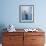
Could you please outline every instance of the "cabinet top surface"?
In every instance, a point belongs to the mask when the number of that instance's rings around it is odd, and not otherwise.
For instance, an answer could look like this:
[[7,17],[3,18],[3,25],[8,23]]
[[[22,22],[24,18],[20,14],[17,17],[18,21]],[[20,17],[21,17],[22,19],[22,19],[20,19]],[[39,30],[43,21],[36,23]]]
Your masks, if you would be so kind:
[[29,31],[27,32],[23,30],[25,29],[16,29],[16,31],[14,32],[8,32],[7,30],[7,33],[18,33],[16,32],[21,33],[23,32],[28,33],[46,33],[42,31],[35,31],[31,32],[33,31]]

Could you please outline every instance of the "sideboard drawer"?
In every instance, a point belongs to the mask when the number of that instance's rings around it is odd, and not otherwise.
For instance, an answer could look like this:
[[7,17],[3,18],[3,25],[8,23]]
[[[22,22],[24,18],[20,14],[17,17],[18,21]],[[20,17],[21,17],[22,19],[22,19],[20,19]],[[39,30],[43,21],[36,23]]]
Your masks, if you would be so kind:
[[23,32],[4,32],[3,35],[8,36],[23,36]]
[[42,36],[43,34],[43,37],[45,33],[43,32],[26,32],[25,31],[24,36],[32,36],[30,35],[35,36]]
[[35,44],[43,44],[44,42],[44,36],[32,36],[32,43]]

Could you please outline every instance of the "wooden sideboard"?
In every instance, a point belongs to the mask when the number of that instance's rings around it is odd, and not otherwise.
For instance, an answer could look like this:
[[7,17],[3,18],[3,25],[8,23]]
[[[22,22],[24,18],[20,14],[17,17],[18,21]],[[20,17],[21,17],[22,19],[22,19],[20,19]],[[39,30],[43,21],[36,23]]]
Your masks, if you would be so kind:
[[45,36],[44,38],[45,34],[44,32],[3,32],[3,40],[2,45],[5,46],[44,46]]

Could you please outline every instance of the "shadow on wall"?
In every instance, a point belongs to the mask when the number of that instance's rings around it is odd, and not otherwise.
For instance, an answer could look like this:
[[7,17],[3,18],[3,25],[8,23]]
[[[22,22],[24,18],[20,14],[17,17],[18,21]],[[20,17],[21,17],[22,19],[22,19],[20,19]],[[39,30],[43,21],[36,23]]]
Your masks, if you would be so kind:
[[5,26],[4,24],[0,24],[0,43],[2,43],[2,36],[4,35],[1,33],[6,31],[2,30],[6,27]]

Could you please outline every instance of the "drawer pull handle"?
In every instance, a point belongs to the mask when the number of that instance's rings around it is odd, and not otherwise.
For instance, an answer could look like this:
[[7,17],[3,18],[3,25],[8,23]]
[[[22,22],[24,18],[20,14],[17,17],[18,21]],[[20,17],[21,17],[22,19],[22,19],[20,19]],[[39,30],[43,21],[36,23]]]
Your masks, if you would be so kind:
[[35,40],[37,39],[33,39],[31,40]]
[[13,40],[11,38],[8,39]]
[[11,40],[13,40],[13,38],[8,38]]

